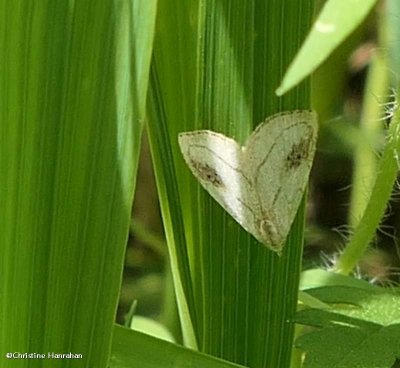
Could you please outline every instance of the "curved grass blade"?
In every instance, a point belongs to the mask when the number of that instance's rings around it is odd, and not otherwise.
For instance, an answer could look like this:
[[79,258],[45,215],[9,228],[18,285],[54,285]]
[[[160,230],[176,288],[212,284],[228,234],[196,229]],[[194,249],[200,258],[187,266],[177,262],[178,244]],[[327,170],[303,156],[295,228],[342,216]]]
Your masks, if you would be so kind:
[[336,48],[365,18],[375,4],[377,0],[328,0],[314,24],[312,29],[303,44],[301,48],[286,72],[281,83],[276,92],[279,96],[284,94],[313,72]]

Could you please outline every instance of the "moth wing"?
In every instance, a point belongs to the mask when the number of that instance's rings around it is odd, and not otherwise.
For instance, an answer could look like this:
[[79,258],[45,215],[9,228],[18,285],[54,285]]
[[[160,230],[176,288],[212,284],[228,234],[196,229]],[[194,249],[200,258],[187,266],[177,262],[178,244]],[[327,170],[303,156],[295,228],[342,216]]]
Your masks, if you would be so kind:
[[257,201],[248,178],[244,174],[242,168],[242,156],[241,147],[233,140],[221,134],[206,130],[180,133],[178,137],[179,145],[185,161],[194,175],[206,191],[247,231],[254,234],[256,228],[254,224],[256,219],[259,215],[257,212]]
[[312,111],[302,110],[273,115],[264,122],[260,124],[248,139],[245,150],[245,158],[247,162],[247,166],[251,171],[250,176],[254,178],[253,189],[260,205],[263,219],[261,223],[265,226],[259,228],[260,236],[265,238],[275,250],[281,248],[287,236],[296,214],[307,183],[315,151],[318,127],[316,113]]

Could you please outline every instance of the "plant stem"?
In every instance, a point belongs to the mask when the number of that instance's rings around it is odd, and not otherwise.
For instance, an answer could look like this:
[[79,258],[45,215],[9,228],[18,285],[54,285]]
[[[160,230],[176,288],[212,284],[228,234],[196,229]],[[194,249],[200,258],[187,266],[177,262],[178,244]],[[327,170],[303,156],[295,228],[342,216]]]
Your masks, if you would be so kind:
[[399,110],[396,110],[391,122],[388,133],[387,140],[380,162],[376,179],[370,198],[364,213],[349,242],[339,259],[336,266],[336,272],[343,274],[349,274],[356,265],[368,247],[375,234],[385,210],[392,191],[393,186],[397,177],[399,161],[398,154],[400,147],[400,141],[399,137],[400,131],[400,115]]

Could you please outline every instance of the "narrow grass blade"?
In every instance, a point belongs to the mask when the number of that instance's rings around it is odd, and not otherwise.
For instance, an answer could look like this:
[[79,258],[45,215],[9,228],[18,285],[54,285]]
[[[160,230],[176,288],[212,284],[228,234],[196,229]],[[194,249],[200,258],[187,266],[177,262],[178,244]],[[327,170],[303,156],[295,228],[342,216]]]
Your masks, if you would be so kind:
[[375,4],[377,0],[328,0],[326,3],[302,47],[289,67],[276,93],[281,96],[288,91],[313,72],[336,48],[365,18]]
[[116,325],[114,328],[114,334],[112,347],[112,351],[109,368],[131,368],[135,367],[148,368],[173,367],[214,368],[245,368],[239,365],[188,349],[178,345],[152,337],[151,336]]
[[292,346],[293,326],[290,322],[296,309],[304,224],[304,202],[300,209],[281,257],[261,246],[218,206],[193,178],[178,149],[177,133],[204,128],[221,132],[243,143],[256,125],[275,112],[309,107],[309,89],[305,84],[280,100],[273,94],[284,68],[294,55],[308,27],[312,12],[312,4],[308,1],[217,1],[181,1],[160,4],[150,91],[150,119],[149,130],[156,175],[177,293],[186,344],[216,356],[253,367],[288,367]]

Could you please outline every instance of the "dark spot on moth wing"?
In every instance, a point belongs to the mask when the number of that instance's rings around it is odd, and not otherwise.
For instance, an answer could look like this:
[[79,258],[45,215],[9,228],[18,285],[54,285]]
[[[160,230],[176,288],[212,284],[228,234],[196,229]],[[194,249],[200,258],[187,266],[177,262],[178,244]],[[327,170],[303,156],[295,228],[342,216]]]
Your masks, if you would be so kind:
[[265,217],[258,222],[259,235],[260,235],[258,240],[264,244],[269,247],[280,255],[283,245],[284,238],[283,240],[276,227],[271,219]]
[[300,142],[292,146],[291,150],[286,159],[286,164],[288,169],[298,168],[303,161],[308,159],[310,151],[310,148],[312,140],[312,134],[310,133],[306,138],[302,138]]
[[225,187],[225,186],[222,179],[218,174],[215,169],[211,168],[208,164],[204,163],[191,159],[190,162],[191,166],[197,177],[203,181],[208,182],[214,186],[220,188]]

